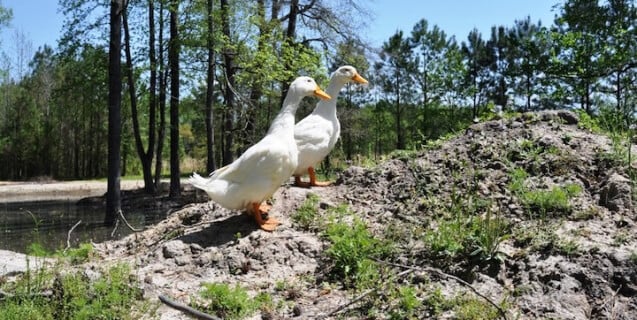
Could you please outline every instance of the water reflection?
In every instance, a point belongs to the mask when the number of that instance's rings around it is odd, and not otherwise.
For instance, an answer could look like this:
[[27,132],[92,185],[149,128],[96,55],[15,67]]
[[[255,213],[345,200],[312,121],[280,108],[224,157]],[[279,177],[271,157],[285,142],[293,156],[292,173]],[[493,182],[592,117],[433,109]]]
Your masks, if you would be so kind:
[[[66,247],[68,231],[81,219],[82,223],[72,232],[70,240],[72,246],[76,246],[80,243],[91,241],[98,242],[120,238],[133,232],[122,223],[111,238],[112,227],[107,228],[103,226],[105,210],[102,205],[76,205],[76,201],[64,201],[47,201],[0,203],[0,249],[22,252],[26,252],[29,245],[35,242],[40,243],[44,248],[52,251]],[[125,217],[133,227],[138,228],[158,222],[166,217],[166,210],[139,209],[134,212],[125,212]]]

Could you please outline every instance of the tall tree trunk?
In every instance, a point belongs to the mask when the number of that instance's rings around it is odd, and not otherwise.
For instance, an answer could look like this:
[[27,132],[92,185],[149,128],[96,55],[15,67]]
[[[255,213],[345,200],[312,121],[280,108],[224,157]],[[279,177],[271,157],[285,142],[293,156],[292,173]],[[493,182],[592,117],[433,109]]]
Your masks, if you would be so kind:
[[397,149],[405,149],[405,145],[403,132],[402,127],[402,112],[400,104],[400,71],[397,67],[395,71],[396,95],[396,119]]
[[108,128],[108,174],[106,204],[106,211],[104,223],[107,227],[114,225],[121,207],[120,180],[120,158],[121,136],[121,91],[122,87],[121,78],[121,26],[122,20],[123,0],[111,0],[110,13],[110,30],[109,53],[109,70],[108,74],[109,82],[108,107],[109,111]]
[[170,8],[170,35],[168,55],[168,59],[170,71],[170,154],[170,190],[169,195],[172,199],[181,197],[180,188],[179,148],[179,65],[179,54],[180,44],[178,28],[178,20],[179,0],[172,0]]
[[163,150],[166,132],[166,94],[167,84],[166,86],[167,73],[164,66],[164,39],[163,35],[164,25],[164,2],[160,0],[159,15],[158,61],[159,77],[159,124],[156,155],[155,168],[155,177],[154,181],[157,190],[161,190],[161,182]]
[[[234,59],[234,53],[230,46],[227,46],[223,51],[223,57],[225,66],[226,82],[226,89],[224,93],[224,98],[226,106],[225,111],[224,135],[225,141],[223,153],[223,165],[230,164],[233,160],[232,147],[233,149],[233,125],[235,102],[235,75],[236,69]],[[222,31],[226,39],[232,39],[230,28],[230,16],[228,1],[226,0],[221,0],[222,27]]]
[[526,107],[524,111],[529,111],[531,108],[531,101],[532,93],[531,86],[531,82],[530,80],[531,76],[527,74],[526,77]]
[[216,167],[214,157],[214,118],[213,109],[214,87],[215,65],[214,40],[213,28],[214,27],[213,4],[214,0],[207,0],[207,18],[208,36],[207,40],[208,52],[207,80],[205,110],[206,108],[206,138],[207,160],[207,172],[212,172],[216,170]]
[[[257,135],[256,131],[257,111],[261,109],[261,105],[259,101],[263,91],[260,82],[254,79],[251,85],[250,96],[249,100],[253,105],[248,107],[247,114],[247,119],[244,137],[244,145],[250,145],[255,140]],[[256,52],[259,54],[263,52],[265,44],[265,37],[269,32],[265,18],[265,0],[257,0],[257,17],[259,33]]]
[[427,67],[427,61],[423,53],[423,81],[422,85],[423,99],[423,107],[422,132],[424,139],[423,143],[427,142],[427,135],[425,134],[427,130],[427,123],[426,118],[427,120],[428,102],[428,75],[426,67]]
[[621,79],[622,71],[617,69],[616,74],[616,89],[615,93],[616,99],[616,111],[621,113],[622,109],[621,101],[622,99],[622,92]]
[[141,162],[144,182],[144,188],[147,193],[152,194],[155,192],[155,186],[153,182],[152,169],[152,163],[154,148],[154,140],[155,134],[154,130],[155,124],[155,109],[153,105],[149,103],[149,115],[148,150],[145,152],[141,136],[140,127],[139,123],[136,93],[130,44],[130,36],[127,15],[124,11],[122,17],[123,22],[125,45],[126,67],[130,102],[131,106],[131,112],[134,138],[136,150]]
[[[290,47],[295,45],[296,29],[297,25],[297,21],[299,13],[299,0],[290,0],[290,9],[288,17],[288,24],[286,29],[286,33],[285,42]],[[279,105],[282,105],[286,95],[289,88],[289,85],[292,79],[287,79],[281,84],[282,92]],[[290,70],[290,65],[286,62],[285,69]]]

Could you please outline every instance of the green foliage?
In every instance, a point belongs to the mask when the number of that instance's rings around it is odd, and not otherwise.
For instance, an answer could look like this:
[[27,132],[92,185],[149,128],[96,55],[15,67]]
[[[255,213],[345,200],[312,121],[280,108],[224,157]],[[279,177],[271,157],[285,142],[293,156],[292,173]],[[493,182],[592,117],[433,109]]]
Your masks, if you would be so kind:
[[[0,302],[0,318],[7,319],[137,319],[148,310],[148,306],[140,302],[141,296],[141,291],[130,276],[130,268],[126,265],[122,264],[111,267],[105,271],[100,278],[92,282],[81,273],[70,273],[53,275],[53,271],[43,269],[28,272],[24,277],[13,284],[9,291],[16,295]],[[51,286],[60,294],[50,297],[45,297],[38,294]],[[40,280],[34,281],[30,274],[36,274]]]
[[466,294],[455,298],[454,304],[455,318],[459,320],[468,320],[479,319],[488,320],[492,319],[494,320],[500,318],[500,314],[496,308],[482,299],[471,297],[467,297]]
[[519,196],[523,204],[533,211],[538,213],[542,217],[546,217],[547,214],[551,213],[570,212],[571,208],[569,201],[572,197],[577,196],[581,191],[581,186],[574,184],[569,184],[564,187],[556,186],[548,190],[533,190],[520,193]]
[[500,244],[510,237],[510,228],[505,219],[494,215],[488,210],[486,216],[473,216],[462,214],[455,219],[448,220],[444,219],[438,221],[437,228],[425,231],[424,240],[426,245],[430,250],[438,255],[454,258],[467,254],[478,259],[480,261],[488,261],[501,258],[499,248]]
[[575,240],[571,239],[566,240],[562,239],[559,239],[556,244],[555,249],[556,247],[557,252],[561,253],[567,256],[572,256],[578,253],[580,249],[578,244]]
[[250,297],[247,290],[237,285],[233,288],[227,284],[215,283],[204,283],[200,296],[205,299],[207,305],[206,309],[225,319],[243,319],[250,315],[263,306],[271,306],[272,302],[270,296],[262,294],[258,295],[254,298]]
[[377,239],[371,234],[362,220],[354,216],[350,223],[345,222],[349,215],[341,215],[341,217],[333,218],[326,227],[324,234],[331,244],[325,252],[327,256],[332,262],[330,274],[333,278],[342,280],[345,285],[359,288],[371,286],[376,283],[379,278],[379,267],[372,259],[383,257],[392,251],[389,243]]
[[630,255],[629,259],[633,264],[637,264],[637,251],[632,251]]
[[427,308],[432,315],[437,316],[443,312],[450,309],[452,306],[449,302],[444,296],[440,287],[436,287],[435,289],[430,291],[424,299],[423,303]]
[[65,251],[62,251],[57,254],[69,260],[71,263],[76,264],[87,262],[92,255],[94,250],[92,244],[88,243],[82,243],[76,248],[71,248]]
[[508,185],[509,190],[519,198],[521,202],[527,209],[543,218],[552,213],[567,213],[571,211],[570,199],[578,195],[582,192],[581,186],[577,184],[567,184],[564,186],[555,186],[548,190],[530,190],[525,184],[528,175],[524,169],[516,168],[510,174],[510,181]]
[[63,276],[61,282],[64,289],[62,301],[71,301],[69,304],[63,303],[58,306],[59,310],[57,314],[60,319],[75,318],[94,319],[100,317],[115,319],[113,318],[133,319],[137,317],[130,311],[134,301],[141,299],[141,290],[137,288],[131,283],[130,268],[124,264],[114,266],[105,273],[103,277],[91,284],[86,282],[86,278],[78,274]]
[[418,319],[418,309],[422,304],[417,295],[418,291],[417,289],[411,286],[398,286],[393,293],[394,297],[393,298],[398,301],[397,307],[392,309],[389,313],[390,319]]
[[485,319],[499,319],[500,317],[498,310],[486,301],[482,299],[465,294],[461,294],[454,297],[447,298],[443,294],[440,287],[436,287],[435,289],[430,291],[423,301],[423,305],[427,308],[430,314],[436,317],[440,316],[443,312],[450,311],[454,312],[454,319]]
[[473,256],[479,256],[480,260],[487,261],[494,259],[503,260],[503,258],[499,249],[501,243],[510,237],[510,227],[508,222],[503,218],[498,216],[494,216],[490,210],[488,210],[486,216],[475,219],[474,227],[472,238],[473,246],[477,248],[470,254]]
[[299,208],[291,217],[293,221],[300,225],[303,229],[308,230],[312,228],[315,225],[318,213],[318,209],[317,206],[320,199],[316,194],[310,193],[307,197],[305,201]]

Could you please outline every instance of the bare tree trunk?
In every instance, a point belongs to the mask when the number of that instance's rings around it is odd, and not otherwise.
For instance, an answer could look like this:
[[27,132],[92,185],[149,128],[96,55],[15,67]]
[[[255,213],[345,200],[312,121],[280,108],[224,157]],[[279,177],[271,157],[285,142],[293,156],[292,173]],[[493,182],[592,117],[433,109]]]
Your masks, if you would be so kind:
[[207,0],[207,18],[208,36],[207,40],[208,52],[207,81],[205,109],[206,107],[206,136],[207,158],[207,172],[212,172],[216,170],[216,167],[214,157],[214,120],[213,107],[214,87],[215,65],[214,42],[213,27],[214,27],[213,4],[214,0]]
[[[249,106],[247,112],[246,126],[244,131],[243,140],[243,145],[247,146],[251,144],[255,141],[258,135],[256,131],[257,115],[258,110],[261,110],[260,98],[263,92],[261,83],[254,78],[251,87],[249,100],[253,105]],[[265,0],[257,0],[257,17],[259,33],[256,52],[260,53],[264,50],[266,33],[270,32],[267,27],[268,22],[265,19]]]
[[160,190],[162,169],[163,147],[165,139],[166,129],[166,82],[167,74],[164,67],[164,52],[163,48],[164,44],[163,38],[164,22],[164,2],[160,0],[159,17],[159,25],[158,56],[159,80],[158,78],[159,86],[159,124],[157,144],[155,167],[155,177],[154,181],[157,190]]
[[168,59],[170,71],[170,154],[170,190],[169,195],[172,199],[181,197],[180,188],[179,148],[179,65],[179,50],[180,44],[178,28],[178,20],[179,0],[172,0],[170,8],[170,35],[168,55]]
[[[133,70],[132,59],[130,44],[130,36],[128,24],[128,16],[124,11],[122,17],[123,23],[125,44],[126,66],[130,102],[134,137],[136,150],[141,162],[144,182],[144,188],[147,193],[152,194],[155,192],[155,186],[153,182],[152,169],[152,162],[154,149],[155,129],[155,107],[151,103],[149,106],[149,117],[148,148],[145,152],[141,136],[138,115],[136,92]],[[150,4],[152,8],[152,0]]]
[[396,80],[396,119],[397,149],[401,150],[405,148],[404,136],[402,128],[402,111],[400,103],[400,73],[397,67],[395,72]]
[[[225,111],[224,135],[225,141],[223,153],[223,165],[227,165],[233,161],[232,149],[233,145],[233,125],[235,102],[235,95],[234,91],[235,85],[235,75],[236,69],[234,59],[234,53],[228,45],[223,51],[223,56],[225,64],[226,84],[226,89],[224,93],[224,98],[226,106]],[[221,0],[222,30],[227,39],[232,39],[230,30],[229,11],[228,0]]]
[[104,223],[107,227],[115,224],[118,211],[121,210],[120,175],[121,120],[121,91],[122,87],[121,78],[121,26],[122,20],[123,0],[111,0],[110,11],[110,30],[109,53],[109,85],[108,106],[109,110],[108,129],[108,175],[106,205],[106,211]]
[[[290,9],[288,17],[288,23],[286,31],[286,36],[284,41],[286,42],[288,46],[293,46],[295,41],[297,22],[299,11],[299,0],[290,0]],[[279,105],[282,105],[286,95],[289,88],[289,85],[292,79],[287,79],[281,84],[282,92]],[[290,69],[290,65],[286,65],[286,69]]]

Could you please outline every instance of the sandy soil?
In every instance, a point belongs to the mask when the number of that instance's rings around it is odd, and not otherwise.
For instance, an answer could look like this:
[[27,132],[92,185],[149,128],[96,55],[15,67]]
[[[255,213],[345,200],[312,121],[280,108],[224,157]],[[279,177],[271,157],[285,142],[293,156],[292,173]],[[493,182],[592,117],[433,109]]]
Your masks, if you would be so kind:
[[[97,196],[104,194],[107,189],[107,182],[95,180],[78,180],[80,181],[28,182],[16,182],[0,181],[0,203],[51,200],[75,200],[86,197]],[[143,180],[121,180],[121,190],[127,190],[137,189],[143,187]]]

